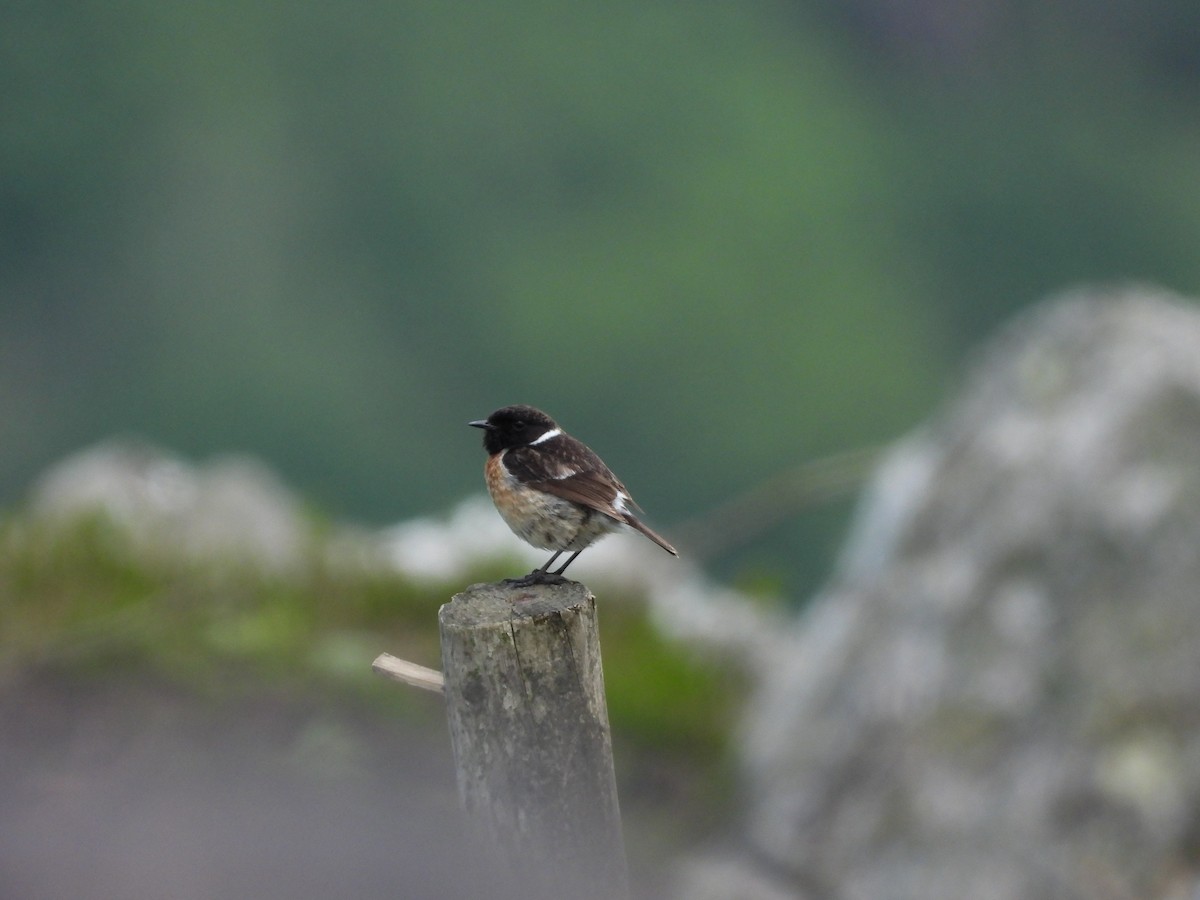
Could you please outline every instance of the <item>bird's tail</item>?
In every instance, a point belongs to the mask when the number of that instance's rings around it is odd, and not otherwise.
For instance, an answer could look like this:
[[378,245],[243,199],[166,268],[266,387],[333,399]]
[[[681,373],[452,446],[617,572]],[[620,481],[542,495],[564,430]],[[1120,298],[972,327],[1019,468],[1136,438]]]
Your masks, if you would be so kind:
[[667,552],[675,556],[679,555],[676,549],[667,541],[631,514],[626,514],[624,518],[627,524],[641,533],[651,540]]

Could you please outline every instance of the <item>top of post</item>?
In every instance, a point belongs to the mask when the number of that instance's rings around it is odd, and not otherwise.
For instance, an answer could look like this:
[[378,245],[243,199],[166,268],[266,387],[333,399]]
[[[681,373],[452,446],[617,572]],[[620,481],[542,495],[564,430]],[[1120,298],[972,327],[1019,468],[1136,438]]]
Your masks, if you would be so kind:
[[543,584],[521,585],[500,582],[474,584],[456,595],[439,610],[439,621],[443,627],[462,628],[487,626],[510,622],[514,619],[535,619],[579,608],[595,600],[586,586],[578,582],[567,581],[559,584]]

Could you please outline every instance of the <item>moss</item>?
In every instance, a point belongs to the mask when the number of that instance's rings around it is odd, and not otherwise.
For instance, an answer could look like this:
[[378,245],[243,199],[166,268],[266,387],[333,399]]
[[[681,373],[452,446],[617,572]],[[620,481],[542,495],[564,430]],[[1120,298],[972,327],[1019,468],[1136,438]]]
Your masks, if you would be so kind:
[[731,737],[747,687],[744,674],[662,636],[650,623],[640,603],[604,602],[599,613],[606,691],[628,847],[634,869],[653,868],[654,861],[670,854],[673,848],[691,843],[721,831],[732,803],[735,781]]
[[711,758],[723,754],[736,699],[743,693],[740,681],[728,668],[718,666],[688,648],[667,640],[655,630],[639,604],[605,602],[600,614],[606,690],[611,722],[627,739]]
[[[501,562],[468,574],[457,584],[418,584],[386,570],[337,566],[324,561],[319,526],[314,525],[314,554],[302,571],[271,575],[248,565],[201,564],[164,554],[152,560],[136,549],[124,529],[100,516],[84,517],[66,525],[32,524],[27,517],[13,516],[0,523],[0,656],[9,670],[49,663],[90,668],[148,666],[173,679],[202,684],[232,669],[253,677],[302,683],[331,677],[345,687],[357,653],[366,682],[372,683],[368,661],[382,649],[435,666],[438,658],[437,609],[470,582],[492,580],[509,569]],[[735,704],[744,687],[730,671],[657,634],[636,599],[603,595],[601,615],[607,694],[613,728],[634,744],[711,760],[722,756]]]
[[[435,732],[443,727],[440,704],[421,692],[402,689],[370,673],[370,661],[383,650],[435,667],[439,659],[437,609],[465,585],[511,574],[513,566],[500,563],[469,573],[454,584],[418,584],[391,572],[330,564],[314,528],[313,554],[302,570],[272,575],[245,564],[198,563],[162,553],[149,560],[120,527],[97,516],[62,526],[34,525],[17,515],[0,523],[0,687],[16,687],[24,676],[53,671],[93,680],[131,677],[169,685],[194,699],[255,703],[261,696],[286,696],[341,708],[349,698],[378,710],[383,718],[401,717]],[[637,833],[640,847],[664,847],[693,837],[721,819],[730,794],[728,736],[745,686],[735,673],[656,633],[639,598],[615,596],[598,588],[607,695],[627,827]]]

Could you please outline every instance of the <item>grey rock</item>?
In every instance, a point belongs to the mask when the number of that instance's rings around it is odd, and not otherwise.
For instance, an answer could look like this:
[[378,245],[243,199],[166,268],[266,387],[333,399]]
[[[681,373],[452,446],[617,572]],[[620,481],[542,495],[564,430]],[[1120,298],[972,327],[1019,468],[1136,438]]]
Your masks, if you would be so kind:
[[[865,900],[1028,900],[1191,896],[1200,841],[1200,338],[1200,313],[1182,300],[1151,289],[1131,288],[1070,294],[1022,317],[979,355],[958,398],[932,423],[894,448],[869,488],[837,574],[795,628],[787,661],[763,684],[749,714],[742,754],[749,791],[749,850],[741,858],[749,897],[753,878],[784,878],[791,896]],[[702,857],[685,865],[683,878],[713,862]]]
[[51,467],[34,486],[29,503],[33,521],[65,528],[82,519],[99,516],[122,533],[140,558],[209,563],[231,563],[278,574],[294,571],[310,550],[311,526],[303,514],[302,504],[268,467],[247,456],[226,456],[196,466],[145,442],[115,438],[82,451]]

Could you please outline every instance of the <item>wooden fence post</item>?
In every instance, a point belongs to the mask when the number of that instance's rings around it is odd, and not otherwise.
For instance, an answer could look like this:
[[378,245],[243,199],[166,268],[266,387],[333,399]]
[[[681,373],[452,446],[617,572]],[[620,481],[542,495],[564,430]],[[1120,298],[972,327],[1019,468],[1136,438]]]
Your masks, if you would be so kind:
[[569,582],[557,585],[476,584],[456,596],[439,611],[445,701],[460,795],[474,831],[532,899],[628,900],[629,890],[604,692],[594,596],[581,584]]

